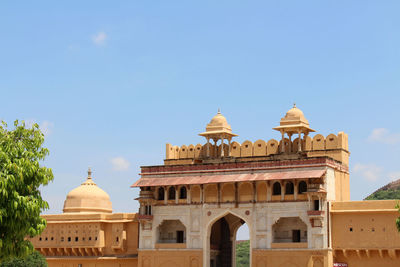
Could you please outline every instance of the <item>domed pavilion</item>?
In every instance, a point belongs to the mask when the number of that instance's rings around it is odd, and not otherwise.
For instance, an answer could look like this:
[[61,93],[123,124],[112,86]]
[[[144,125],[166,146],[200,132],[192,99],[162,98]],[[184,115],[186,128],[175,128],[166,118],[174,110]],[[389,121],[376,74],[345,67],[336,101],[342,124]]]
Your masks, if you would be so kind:
[[68,193],[64,205],[63,212],[66,213],[112,213],[112,204],[109,195],[96,184],[93,180],[91,175],[92,173],[89,167],[87,180],[79,186]]

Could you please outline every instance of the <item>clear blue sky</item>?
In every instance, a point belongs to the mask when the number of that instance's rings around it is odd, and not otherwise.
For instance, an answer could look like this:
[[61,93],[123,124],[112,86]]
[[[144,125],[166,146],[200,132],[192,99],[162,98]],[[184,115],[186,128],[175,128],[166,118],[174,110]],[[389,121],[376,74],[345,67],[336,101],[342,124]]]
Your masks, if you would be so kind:
[[351,199],[360,200],[379,187],[400,176],[399,152],[400,148],[399,100],[400,94],[400,1],[364,1],[355,1],[79,1],[58,2],[52,1],[1,1],[0,6],[0,87],[1,93],[0,118],[10,123],[16,119],[38,122],[47,131],[46,146],[52,151],[45,164],[53,169],[55,176],[54,182],[43,189],[43,194],[50,204],[50,213],[60,213],[66,193],[85,180],[87,167],[92,166],[95,182],[108,192],[116,212],[137,212],[137,204],[134,200],[138,191],[128,187],[138,178],[139,166],[161,164],[165,154],[165,142],[177,145],[203,142],[198,135],[220,107],[238,137],[237,141],[280,138],[272,129],[294,102],[303,110],[312,127],[324,135],[341,131],[348,133],[351,153]]

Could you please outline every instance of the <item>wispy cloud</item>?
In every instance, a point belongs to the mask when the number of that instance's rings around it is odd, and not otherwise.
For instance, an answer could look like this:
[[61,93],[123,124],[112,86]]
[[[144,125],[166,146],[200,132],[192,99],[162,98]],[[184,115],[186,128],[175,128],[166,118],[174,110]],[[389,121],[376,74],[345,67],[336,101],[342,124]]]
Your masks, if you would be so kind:
[[130,166],[130,162],[124,158],[122,157],[116,157],[111,159],[111,163],[113,167],[113,170],[119,171],[123,171],[128,170]]
[[400,133],[391,133],[388,129],[384,128],[376,128],[374,129],[373,129],[368,139],[371,142],[375,142],[393,145],[391,144],[396,144],[400,143]]
[[92,40],[94,44],[98,46],[103,45],[104,45],[108,37],[106,33],[104,32],[98,32],[98,33],[92,36]]
[[353,170],[354,172],[359,174],[360,175],[366,180],[372,182],[376,181],[377,180],[381,177],[382,177],[382,168],[374,164],[364,164],[356,163],[353,168]]

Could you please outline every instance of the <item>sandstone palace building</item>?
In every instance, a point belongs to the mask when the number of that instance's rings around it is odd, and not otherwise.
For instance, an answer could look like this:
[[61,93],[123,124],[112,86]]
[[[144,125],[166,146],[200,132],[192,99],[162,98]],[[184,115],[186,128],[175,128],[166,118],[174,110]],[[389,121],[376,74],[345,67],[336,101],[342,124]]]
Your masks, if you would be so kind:
[[162,166],[146,166],[141,168],[141,177],[131,186],[140,188],[138,213],[112,213],[112,205],[108,195],[96,185],[89,170],[87,181],[67,194],[62,215],[44,215],[49,225],[42,234],[32,239],[35,248],[45,255],[50,266],[71,267],[128,266],[151,267],[235,267],[235,256],[236,232],[243,223],[248,225],[250,236],[250,255],[252,267],[326,267],[337,266],[360,267],[400,267],[400,235],[397,231],[395,221],[398,214],[395,201],[350,201],[348,135],[342,132],[325,136],[315,134],[301,110],[294,105],[280,121],[280,125],[272,129],[281,132],[280,140],[261,140],[238,143],[225,117],[218,112],[200,135],[205,138],[204,144],[176,146],[166,144],[166,157]]

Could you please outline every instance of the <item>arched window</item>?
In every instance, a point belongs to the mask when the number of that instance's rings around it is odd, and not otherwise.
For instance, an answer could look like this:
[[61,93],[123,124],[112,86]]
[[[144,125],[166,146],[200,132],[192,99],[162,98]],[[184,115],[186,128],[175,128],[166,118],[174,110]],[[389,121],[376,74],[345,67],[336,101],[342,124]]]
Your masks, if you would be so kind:
[[279,182],[275,182],[273,185],[273,195],[281,195],[281,186]]
[[301,181],[298,186],[298,193],[301,194],[306,192],[307,190],[307,183],[305,181]]
[[294,184],[291,182],[287,182],[285,186],[285,194],[292,195],[290,194],[294,194]]
[[174,200],[175,198],[176,193],[175,188],[174,186],[171,186],[168,191],[168,200]]
[[160,200],[164,200],[164,188],[163,187],[159,187],[158,190],[158,198],[156,199]]
[[187,197],[187,190],[185,186],[183,186],[180,188],[179,195],[179,199],[186,199]]

